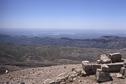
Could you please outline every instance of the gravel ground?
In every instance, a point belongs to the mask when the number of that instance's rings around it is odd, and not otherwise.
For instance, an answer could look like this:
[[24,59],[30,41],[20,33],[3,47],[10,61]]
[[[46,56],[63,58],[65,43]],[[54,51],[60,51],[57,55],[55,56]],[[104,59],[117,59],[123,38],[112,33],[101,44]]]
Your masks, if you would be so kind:
[[[29,84],[43,84],[43,81],[47,79],[51,79],[57,76],[62,73],[68,72],[72,70],[72,68],[81,68],[81,65],[79,64],[70,64],[68,65],[61,65],[46,67],[31,68],[27,69],[21,70],[10,72],[7,74],[0,75],[0,84],[24,84],[22,83]],[[69,84],[97,84],[95,78],[95,76],[93,75],[91,76],[83,77],[79,77],[71,83]],[[102,83],[103,84],[126,84],[126,79],[122,79],[116,78],[116,75],[114,74],[112,74],[113,78],[113,81]]]

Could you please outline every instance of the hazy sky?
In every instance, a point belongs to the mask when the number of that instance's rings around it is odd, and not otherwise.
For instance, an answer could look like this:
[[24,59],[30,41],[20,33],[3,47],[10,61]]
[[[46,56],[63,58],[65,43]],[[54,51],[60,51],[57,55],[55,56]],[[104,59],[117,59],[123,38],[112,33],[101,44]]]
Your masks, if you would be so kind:
[[22,29],[20,28],[27,29],[118,29],[125,29],[126,27],[126,0],[0,0],[0,28],[3,29]]

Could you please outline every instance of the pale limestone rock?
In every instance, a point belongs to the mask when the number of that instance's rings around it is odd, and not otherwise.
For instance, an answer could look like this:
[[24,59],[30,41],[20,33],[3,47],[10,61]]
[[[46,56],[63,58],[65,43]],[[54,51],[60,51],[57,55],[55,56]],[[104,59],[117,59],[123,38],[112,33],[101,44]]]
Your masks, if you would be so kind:
[[123,78],[123,75],[119,73],[117,73],[116,76],[118,78]]
[[103,54],[100,56],[100,60],[102,64],[109,63],[111,63],[111,59],[105,54]]

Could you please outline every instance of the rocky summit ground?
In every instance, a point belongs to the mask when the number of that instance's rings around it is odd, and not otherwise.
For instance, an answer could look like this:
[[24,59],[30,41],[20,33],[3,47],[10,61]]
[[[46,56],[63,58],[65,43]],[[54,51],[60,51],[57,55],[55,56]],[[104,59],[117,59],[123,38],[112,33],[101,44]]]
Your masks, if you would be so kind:
[[[21,70],[10,72],[9,73],[0,75],[0,84],[43,84],[44,81],[48,79],[52,79],[56,77],[60,74],[69,72],[74,68],[82,68],[81,65],[82,64],[70,64],[68,65],[61,65],[46,67],[31,68],[27,69]],[[81,77],[77,77],[74,81],[69,83],[70,84],[97,84],[96,80],[95,75],[90,75],[92,76]],[[126,84],[126,79],[120,79],[116,77],[116,73],[112,73],[114,74],[111,74],[113,78],[113,81],[105,82],[101,84]]]

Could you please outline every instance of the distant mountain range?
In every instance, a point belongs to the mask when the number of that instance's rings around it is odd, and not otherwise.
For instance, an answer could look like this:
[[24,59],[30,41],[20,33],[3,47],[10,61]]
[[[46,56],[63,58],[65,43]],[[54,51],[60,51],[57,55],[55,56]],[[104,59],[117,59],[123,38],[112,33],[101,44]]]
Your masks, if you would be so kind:
[[66,37],[59,37],[61,38],[55,37],[42,37],[36,36],[32,37],[24,36],[12,36],[8,35],[0,34],[0,43],[9,43],[13,44],[28,45],[50,45],[65,46],[79,47],[92,48],[126,48],[126,37],[112,36],[102,36],[98,38],[90,39],[74,39]]

